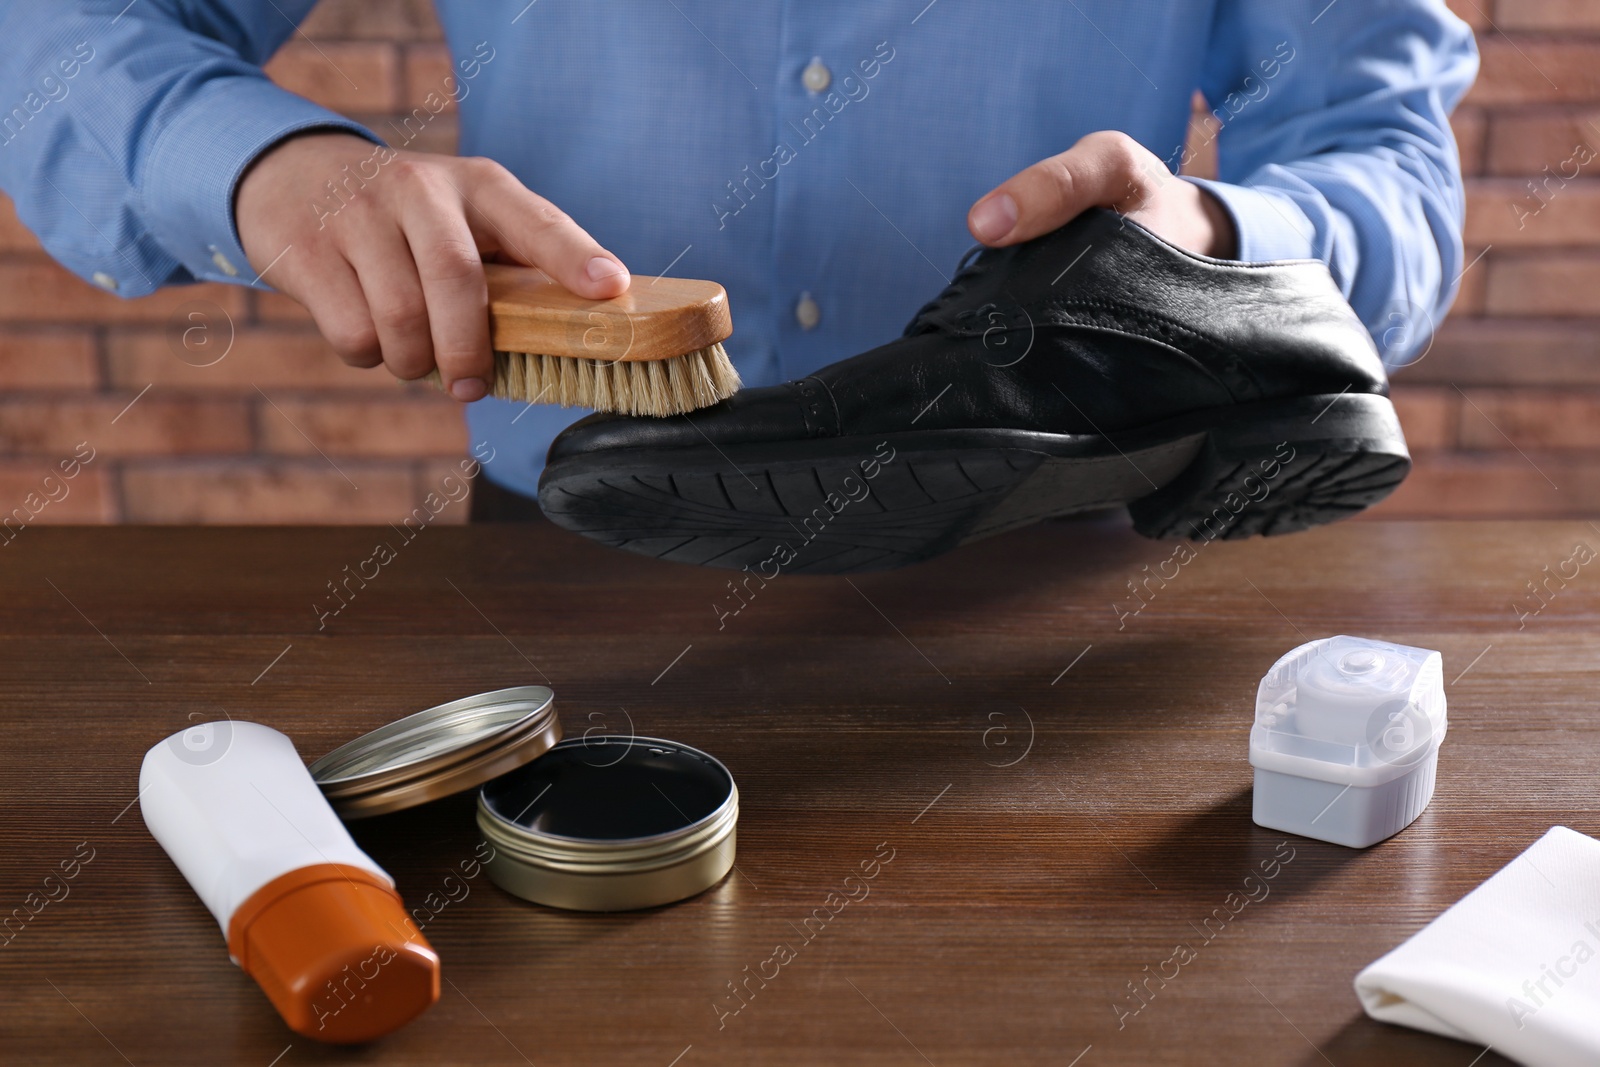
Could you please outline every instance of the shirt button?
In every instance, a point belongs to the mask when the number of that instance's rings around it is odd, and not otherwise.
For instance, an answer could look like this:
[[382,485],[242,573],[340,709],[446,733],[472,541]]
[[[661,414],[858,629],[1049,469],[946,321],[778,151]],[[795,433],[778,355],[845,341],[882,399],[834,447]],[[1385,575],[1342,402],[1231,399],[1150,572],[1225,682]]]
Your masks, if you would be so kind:
[[820,321],[820,307],[809,292],[804,292],[800,296],[795,306],[794,312],[796,320],[802,330],[809,331],[815,328]]
[[237,276],[238,270],[219,249],[214,246],[210,246],[212,253],[212,260],[215,265],[226,274],[230,276]]
[[113,276],[101,271],[95,271],[92,276],[93,282],[100,287],[108,291],[116,291],[118,288],[118,282]]
[[821,61],[820,56],[812,59],[810,63],[804,70],[802,74],[802,81],[806,89],[814,93],[820,93],[827,89],[831,82],[831,70]]

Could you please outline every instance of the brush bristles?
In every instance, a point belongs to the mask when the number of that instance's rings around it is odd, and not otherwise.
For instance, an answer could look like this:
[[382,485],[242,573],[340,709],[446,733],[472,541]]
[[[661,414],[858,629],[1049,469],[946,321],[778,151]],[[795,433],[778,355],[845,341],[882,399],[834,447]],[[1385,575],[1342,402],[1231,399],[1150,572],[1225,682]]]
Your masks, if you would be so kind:
[[[679,356],[661,360],[607,361],[521,353],[495,352],[496,375],[491,394],[496,397],[524,402],[586,407],[599,411],[636,415],[667,416],[705,408],[729,397],[741,387],[741,379],[720,343]],[[437,370],[431,380],[439,384]]]

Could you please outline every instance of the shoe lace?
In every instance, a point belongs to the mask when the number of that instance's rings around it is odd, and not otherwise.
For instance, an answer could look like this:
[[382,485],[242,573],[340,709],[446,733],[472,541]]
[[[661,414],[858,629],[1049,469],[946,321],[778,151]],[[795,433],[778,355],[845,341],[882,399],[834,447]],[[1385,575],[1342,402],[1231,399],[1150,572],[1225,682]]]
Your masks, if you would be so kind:
[[[987,251],[986,246],[978,245],[969,249],[958,264],[957,271],[946,286],[936,297],[925,304],[917,311],[902,333],[909,336],[926,326],[931,326],[930,317],[949,304],[966,291],[967,283],[987,270],[988,262],[980,259],[982,253]],[[983,309],[968,309],[959,313],[956,317],[963,320],[974,316]]]

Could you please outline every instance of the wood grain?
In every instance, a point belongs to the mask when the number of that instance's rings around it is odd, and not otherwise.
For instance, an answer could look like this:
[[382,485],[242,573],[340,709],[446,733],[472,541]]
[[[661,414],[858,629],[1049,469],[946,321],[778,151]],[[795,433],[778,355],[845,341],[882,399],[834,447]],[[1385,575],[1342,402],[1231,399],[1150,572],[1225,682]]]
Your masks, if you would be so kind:
[[[1051,524],[993,539],[911,570],[846,579],[780,576],[717,627],[730,575],[609,552],[546,525],[424,529],[407,543],[395,529],[30,528],[0,550],[0,737],[0,914],[17,908],[82,847],[94,856],[0,951],[0,1061],[9,1064],[384,1064],[1072,1064],[1469,1065],[1482,1049],[1365,1020],[1351,978],[1558,823],[1600,833],[1597,791],[1600,573],[1581,572],[1520,630],[1512,605],[1533,578],[1600,536],[1588,523],[1351,524],[1265,541],[1208,545],[1133,616],[1126,584],[1173,551],[1107,521]],[[228,962],[221,933],[131,808],[142,751],[188,723],[227,715],[283,728],[308,760],[389,719],[467,693],[533,681],[552,685],[567,730],[630,728],[704,747],[732,768],[743,800],[737,873],[696,899],[652,912],[605,916],[543,910],[460,874],[476,843],[470,796],[354,825],[357,841],[392,872],[445,963],[443,1000],[409,1028],[363,1050],[328,1049],[288,1033],[256,987]],[[1247,735],[1256,680],[1280,653],[1304,639],[1345,632],[1439,648],[1445,655],[1451,721],[1432,807],[1400,836],[1361,853],[1263,830],[1250,823]],[[1202,943],[1197,929],[1264,859],[1291,852],[1267,895]],[[383,540],[397,556],[319,628],[328,587]],[[1198,956],[1120,1028],[1116,1005],[1183,942]],[[837,905],[862,863],[891,852],[859,901]]]
[[537,269],[497,264],[486,264],[492,347],[500,351],[619,361],[644,361],[675,357],[711,346],[732,336],[732,322],[725,290],[717,282],[663,277],[633,276],[628,292],[608,300],[590,300],[571,293]]

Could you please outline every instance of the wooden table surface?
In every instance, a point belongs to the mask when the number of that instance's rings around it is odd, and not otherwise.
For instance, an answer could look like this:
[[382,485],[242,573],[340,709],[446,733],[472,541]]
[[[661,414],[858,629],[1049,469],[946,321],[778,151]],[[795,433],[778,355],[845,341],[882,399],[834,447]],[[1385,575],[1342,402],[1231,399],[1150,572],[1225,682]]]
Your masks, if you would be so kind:
[[[32,916],[0,949],[0,1060],[7,1064],[630,1064],[1079,1064],[1497,1065],[1483,1049],[1367,1021],[1351,989],[1352,977],[1558,823],[1600,833],[1597,789],[1600,572],[1583,571],[1520,628],[1512,603],[1600,531],[1586,523],[1348,524],[1285,538],[1206,545],[1134,616],[1126,583],[1173,553],[1106,520],[1036,526],[904,571],[846,579],[779,576],[728,617],[730,575],[605,551],[547,525],[426,529],[409,543],[385,529],[30,528],[0,550],[0,856],[0,910]],[[229,715],[285,730],[308,760],[385,721],[460,695],[534,681],[552,685],[567,731],[632,729],[704,747],[731,767],[743,796],[737,873],[697,899],[643,914],[573,915],[514,900],[480,877],[449,880],[478,842],[468,796],[354,826],[356,839],[395,876],[410,905],[435,904],[424,930],[445,963],[442,1000],[406,1029],[364,1049],[327,1048],[288,1032],[258,989],[228,961],[221,933],[131,808],[143,750],[193,721]],[[1451,716],[1432,807],[1398,838],[1359,852],[1253,826],[1246,740],[1257,680],[1278,655],[1304,640],[1342,632],[1441,649]],[[382,540],[397,556],[319,631],[326,587]],[[1268,858],[1284,859],[1268,889],[1205,941],[1200,926]],[[1129,990],[1182,944],[1196,954],[1135,1016]],[[89,856],[58,897],[33,914],[24,905],[63,861]],[[793,955],[764,985],[754,975],[783,943]],[[874,857],[891,856],[869,883],[843,881]]]

